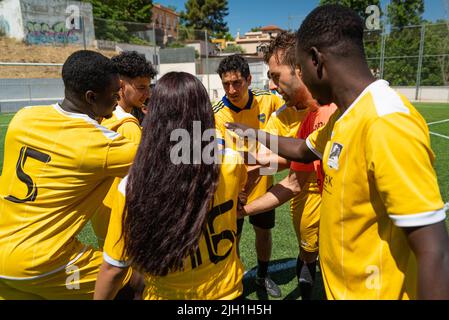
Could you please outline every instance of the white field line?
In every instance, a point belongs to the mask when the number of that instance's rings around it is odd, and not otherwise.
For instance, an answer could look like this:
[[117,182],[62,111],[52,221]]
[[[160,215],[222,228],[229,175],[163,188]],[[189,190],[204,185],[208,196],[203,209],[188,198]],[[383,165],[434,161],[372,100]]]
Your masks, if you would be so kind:
[[[285,262],[281,263],[279,263],[271,264],[268,269],[268,272],[273,273],[274,273],[287,270],[296,267],[296,259],[292,259]],[[251,269],[253,270],[245,271],[244,276],[246,279],[249,278],[255,278],[256,276],[256,269]]]
[[449,122],[449,119],[445,119],[445,120],[438,121],[429,123],[427,124],[428,126],[438,124]]
[[430,134],[436,136],[449,140],[449,136],[442,135],[437,133],[431,132],[430,133]]

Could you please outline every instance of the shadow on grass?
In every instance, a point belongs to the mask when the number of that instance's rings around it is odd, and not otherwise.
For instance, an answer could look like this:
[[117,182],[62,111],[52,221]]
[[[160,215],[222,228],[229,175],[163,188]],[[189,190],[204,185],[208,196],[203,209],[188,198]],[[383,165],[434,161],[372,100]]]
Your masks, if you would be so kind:
[[[283,259],[271,261],[269,267],[269,273],[272,280],[281,287],[282,293],[281,298],[277,299],[269,297],[264,289],[256,285],[255,280],[257,270],[257,266],[253,268],[246,273],[243,279],[243,286],[244,290],[243,294],[243,298],[247,300],[250,295],[255,294],[259,300],[296,300],[300,299],[301,295],[297,282],[296,271],[296,259],[290,259]],[[312,300],[325,300],[324,288],[321,273],[317,267],[315,284],[312,295]],[[294,289],[289,292],[284,292],[287,287],[292,287],[292,282]]]

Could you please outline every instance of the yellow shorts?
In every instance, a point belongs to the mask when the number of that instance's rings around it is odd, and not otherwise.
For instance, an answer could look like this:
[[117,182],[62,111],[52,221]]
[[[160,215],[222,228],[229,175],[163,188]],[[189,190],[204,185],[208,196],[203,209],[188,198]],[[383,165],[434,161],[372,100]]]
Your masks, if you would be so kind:
[[[89,248],[83,254],[83,255],[72,264],[59,271],[52,274],[37,278],[16,280],[12,280],[0,278],[0,300],[89,300],[93,299],[95,285],[100,266],[103,261],[102,252]],[[130,279],[132,272],[130,267],[122,285],[125,285]]]
[[307,252],[318,252],[318,239],[320,215],[321,195],[317,184],[315,175],[311,174],[309,179],[300,194],[291,200],[290,205],[290,212],[294,228],[296,233],[299,246],[301,249]]

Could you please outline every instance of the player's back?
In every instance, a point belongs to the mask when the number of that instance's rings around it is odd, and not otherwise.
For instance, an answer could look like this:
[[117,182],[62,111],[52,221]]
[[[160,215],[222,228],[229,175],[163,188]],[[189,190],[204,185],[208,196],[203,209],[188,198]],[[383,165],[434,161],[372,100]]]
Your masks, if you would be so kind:
[[[178,300],[191,299],[197,300],[228,299],[234,299],[240,296],[243,291],[242,283],[243,273],[243,266],[237,254],[236,243],[237,224],[236,218],[238,194],[245,184],[246,178],[246,170],[241,157],[237,152],[229,149],[220,151],[223,155],[223,162],[220,166],[220,175],[218,184],[211,207],[205,229],[200,237],[198,250],[185,260],[184,270],[175,272],[169,272],[165,277],[145,276],[146,287],[143,295],[144,299],[174,299]],[[110,264],[123,267],[126,260],[123,256],[124,241],[122,235],[122,216],[125,203],[126,180],[124,179],[119,186],[120,194],[114,206],[104,251],[105,259]]]
[[103,183],[109,176],[124,176],[129,168],[137,146],[114,132],[108,130],[86,115],[66,112],[58,105],[29,107],[21,109],[11,121],[5,139],[5,151],[2,181],[0,188],[0,248],[0,276],[14,278],[27,278],[42,275],[66,264],[77,256],[82,249],[82,245],[76,240],[76,236],[102,201],[109,187]]

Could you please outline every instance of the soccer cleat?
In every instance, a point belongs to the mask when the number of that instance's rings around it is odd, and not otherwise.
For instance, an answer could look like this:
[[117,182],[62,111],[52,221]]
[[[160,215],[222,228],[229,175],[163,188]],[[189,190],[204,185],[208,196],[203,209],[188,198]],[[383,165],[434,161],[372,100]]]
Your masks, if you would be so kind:
[[256,280],[255,281],[257,286],[264,288],[268,295],[274,298],[280,298],[282,294],[280,289],[276,283],[267,275],[265,278],[260,277],[256,276]]

